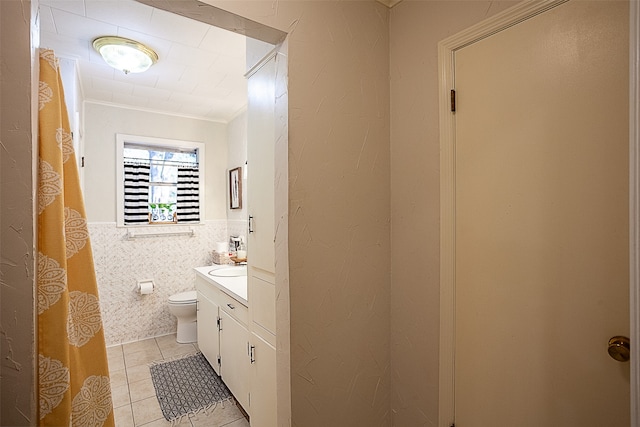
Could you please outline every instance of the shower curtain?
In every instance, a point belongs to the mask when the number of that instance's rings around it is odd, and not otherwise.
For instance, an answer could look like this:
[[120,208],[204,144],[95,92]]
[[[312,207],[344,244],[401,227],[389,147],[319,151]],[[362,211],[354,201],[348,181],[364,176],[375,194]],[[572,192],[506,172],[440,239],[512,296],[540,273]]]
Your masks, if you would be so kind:
[[37,300],[38,320],[38,376],[39,426],[114,426],[109,375],[93,260],[72,140],[57,60],[52,50],[40,50],[39,111],[38,236]]

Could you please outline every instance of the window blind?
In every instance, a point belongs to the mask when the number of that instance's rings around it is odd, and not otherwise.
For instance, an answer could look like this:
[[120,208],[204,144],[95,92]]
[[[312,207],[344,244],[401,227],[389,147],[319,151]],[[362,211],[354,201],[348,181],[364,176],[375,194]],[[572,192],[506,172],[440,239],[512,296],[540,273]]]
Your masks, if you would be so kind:
[[192,222],[200,222],[199,209],[199,171],[197,167],[178,167],[177,199],[177,218],[179,223]]
[[124,222],[127,226],[149,222],[149,188],[150,166],[146,164],[124,162]]

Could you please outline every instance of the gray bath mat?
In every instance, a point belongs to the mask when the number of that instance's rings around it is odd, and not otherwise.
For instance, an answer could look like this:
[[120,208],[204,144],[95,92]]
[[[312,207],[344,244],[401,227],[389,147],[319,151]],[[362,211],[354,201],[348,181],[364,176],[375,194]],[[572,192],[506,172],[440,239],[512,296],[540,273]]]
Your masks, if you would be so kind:
[[165,419],[169,421],[177,420],[183,416],[212,408],[219,402],[231,399],[232,395],[229,390],[207,361],[202,353],[198,353],[173,360],[156,362],[150,365],[151,376],[158,400]]

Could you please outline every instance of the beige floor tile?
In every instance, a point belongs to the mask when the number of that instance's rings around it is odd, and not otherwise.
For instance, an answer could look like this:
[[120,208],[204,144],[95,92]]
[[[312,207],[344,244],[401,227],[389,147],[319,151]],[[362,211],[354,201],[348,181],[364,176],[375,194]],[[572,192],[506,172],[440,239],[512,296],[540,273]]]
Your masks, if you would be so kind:
[[143,425],[160,419],[164,420],[163,415],[156,397],[154,396],[132,403],[134,422],[136,426]]
[[108,357],[119,355],[121,355],[123,354],[122,345],[114,345],[116,346],[111,346],[106,348],[107,356]]
[[129,383],[140,381],[146,379],[150,379],[151,377],[149,366],[146,363],[141,365],[131,366],[126,368],[127,378]]
[[195,347],[191,344],[179,344],[174,346],[163,349],[160,350],[164,359],[172,359],[183,355],[192,354],[196,352]]
[[129,383],[129,390],[132,403],[150,397],[155,397],[156,393],[151,379],[144,379],[143,380]]
[[117,351],[107,352],[107,357],[108,367],[110,372],[121,370],[125,368],[124,356],[121,347],[119,352]]
[[236,421],[244,418],[237,406],[232,402],[219,402],[215,408],[207,413],[202,412],[194,415],[191,419],[191,421],[194,427],[203,427],[222,426],[234,421]]
[[134,424],[132,410],[130,405],[127,405],[114,409],[114,418],[116,427],[134,427]]
[[250,427],[250,423],[244,418],[237,420],[227,424],[225,424],[221,427]]
[[[170,426],[179,427],[192,427],[190,420],[186,417],[179,422],[173,424],[165,419],[164,418],[157,420],[151,422],[143,425],[145,427],[172,427]],[[209,427],[215,427],[214,425]]]
[[177,344],[176,338],[176,334],[169,334],[167,335],[155,337],[155,339],[160,349],[166,348],[175,344]]
[[121,406],[128,405],[132,402],[130,402],[129,390],[128,385],[123,385],[117,386],[111,388],[113,407],[117,408]]
[[[148,363],[165,359],[171,359],[198,351],[197,344],[180,344],[175,341],[175,334],[160,337],[108,348],[107,353],[109,361],[116,427],[171,427],[171,423],[165,420],[156,397]],[[176,426],[181,427],[249,427],[250,425],[234,402],[225,401],[220,403],[207,413],[200,413],[185,417]]]
[[151,348],[131,353],[125,353],[125,365],[127,368],[133,366],[141,365],[145,364],[162,359],[162,355],[157,345],[155,348]]
[[125,369],[121,369],[121,370],[114,371],[110,371],[109,374],[110,379],[111,387],[115,387],[128,384],[127,383],[127,377]]
[[129,354],[148,350],[150,351],[159,350],[158,344],[154,338],[152,338],[143,340],[124,344],[122,346],[125,356]]
[[[185,416],[178,421],[175,421],[174,424],[164,418],[159,419],[152,422],[144,425],[144,427],[170,427],[168,426],[177,427],[193,427],[189,417]],[[208,426],[211,427],[217,427],[215,426]]]
[[156,339],[159,347],[163,351],[169,349],[181,348],[185,347],[186,348],[194,348],[193,343],[178,343],[175,339],[175,335],[170,335],[162,337]]
[[[168,421],[163,418],[143,424],[136,424],[136,427],[172,427],[172,423]],[[186,427],[191,427],[191,423],[183,425]]]

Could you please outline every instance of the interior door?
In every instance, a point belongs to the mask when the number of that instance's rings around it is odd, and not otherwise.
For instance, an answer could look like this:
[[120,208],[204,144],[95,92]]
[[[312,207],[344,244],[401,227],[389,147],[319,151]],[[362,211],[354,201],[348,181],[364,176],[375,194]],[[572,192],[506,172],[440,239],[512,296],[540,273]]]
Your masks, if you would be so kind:
[[455,52],[455,83],[457,95],[455,158],[455,427],[524,426],[629,426],[629,364],[613,360],[606,351],[609,337],[629,334],[628,215],[628,3],[621,1],[570,1]]

